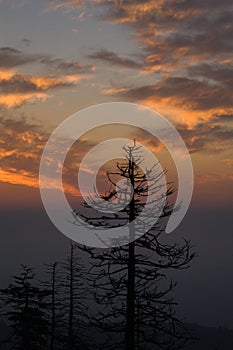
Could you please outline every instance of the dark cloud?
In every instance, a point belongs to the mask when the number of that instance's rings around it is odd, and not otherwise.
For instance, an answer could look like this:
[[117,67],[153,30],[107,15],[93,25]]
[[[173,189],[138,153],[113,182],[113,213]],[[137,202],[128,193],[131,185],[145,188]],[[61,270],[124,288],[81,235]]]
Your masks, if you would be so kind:
[[180,1],[168,0],[157,1],[151,0],[101,0],[87,1],[83,2],[78,0],[53,0],[52,3],[56,9],[58,5],[61,7],[81,8],[95,5],[102,7],[101,14],[101,19],[120,24],[129,24],[134,28],[137,40],[142,42],[145,56],[149,53],[164,53],[164,55],[171,53],[174,59],[177,54],[176,50],[182,49],[182,56],[187,57],[198,55],[204,55],[211,60],[208,54],[211,53],[222,56],[229,55],[229,51],[233,48],[232,36],[233,24],[233,8],[231,0],[225,0],[221,1],[215,0],[197,0],[193,1],[185,0]]
[[[94,67],[90,65],[84,65],[77,61],[67,61],[63,59],[59,58],[54,58],[49,55],[43,54],[45,55],[33,54],[28,54],[21,51],[12,47],[0,47],[0,68],[7,69],[21,66],[25,64],[33,63],[44,64],[48,69],[53,70],[54,73],[59,72],[66,75],[71,74],[79,73],[80,74],[90,72]],[[29,44],[31,40],[23,39],[22,42]]]
[[233,44],[231,38],[231,34],[233,30],[232,17],[232,12],[225,11],[218,14],[206,13],[189,20],[179,25],[181,26],[176,28],[166,37],[162,37],[161,45],[166,45],[167,50],[182,49],[187,51],[183,54],[188,57],[201,55],[208,59],[210,59],[207,54],[214,54],[215,57],[229,55],[229,50],[233,50]]
[[0,68],[7,69],[16,67],[21,66],[25,64],[36,62],[48,56],[46,56],[35,54],[27,54],[17,49],[10,47],[1,47],[0,50]]
[[[0,48],[0,104],[9,107],[13,107],[20,106],[27,102],[34,102],[38,99],[45,99],[49,96],[45,93],[49,90],[57,88],[68,88],[77,84],[79,80],[91,74],[93,70],[93,66],[89,65],[84,65],[76,61],[67,61],[63,59],[51,57],[50,55],[38,55],[26,54],[21,51],[11,47]],[[42,75],[32,75],[17,73],[24,64],[31,64],[29,63],[37,64],[40,71],[41,65],[45,67],[46,73]]]
[[233,87],[233,78],[232,80],[233,72],[233,66],[229,64],[222,64],[222,65],[207,63],[203,63],[198,65],[193,65],[193,66],[189,68],[189,72],[190,76],[202,78],[203,80],[203,77],[208,80],[219,84],[223,86],[223,85],[227,88],[232,89]]
[[142,67],[142,64],[130,58],[122,57],[118,55],[114,52],[103,49],[100,50],[88,55],[88,58],[96,60],[101,60],[99,61],[107,62],[112,65],[122,66],[123,67],[133,69],[137,69]]
[[225,114],[215,115],[212,117],[212,121],[214,122],[221,123],[233,123],[233,114],[232,114],[228,113],[230,114]]
[[[233,147],[233,128],[228,125],[225,125],[225,121],[226,115],[217,115],[219,116],[214,116],[207,121],[201,121],[191,128],[184,124],[177,124],[176,126],[184,140],[191,153],[199,152],[218,153],[229,149],[229,146]],[[233,115],[229,114],[227,118],[232,118],[233,120]]]
[[217,0],[206,0],[204,1],[200,0],[196,0],[192,2],[191,2],[187,0],[182,0],[184,1],[167,1],[170,2],[172,5],[173,9],[179,10],[190,9],[190,8],[195,9],[202,9],[207,11],[217,9],[217,10],[226,8],[226,6],[232,7],[232,1],[230,0],[223,0],[220,2]]
[[50,71],[57,74],[67,75],[72,74],[85,74],[89,73],[94,70],[92,65],[82,64],[80,62],[76,61],[65,61],[64,59],[56,58],[51,58],[46,57],[46,58],[41,59],[41,63],[45,64],[49,70]]
[[113,90],[112,94],[119,96],[122,98],[131,100],[140,101],[151,99],[155,101],[164,98],[169,98],[171,104],[188,109],[207,110],[211,108],[232,108],[232,94],[228,87],[211,84],[207,81],[202,79],[201,80],[191,79],[184,77],[171,77],[160,80],[154,85],[148,85],[137,87],[125,87]]
[[[232,107],[232,96],[231,92],[233,85],[232,75],[233,71],[232,59],[233,45],[232,35],[233,31],[233,10],[232,1],[228,0],[219,1],[215,0],[204,1],[200,0],[193,1],[185,0],[180,1],[168,0],[157,1],[151,0],[125,0],[120,1],[103,0],[87,1],[87,5],[93,3],[97,6],[101,6],[101,19],[127,27],[135,39],[140,43],[142,64],[131,57],[124,58],[117,53],[102,49],[87,56],[93,59],[128,68],[132,68],[151,73],[148,81],[140,85],[130,77],[131,81],[123,87],[121,82],[117,82],[118,91],[112,88],[112,93],[121,97],[138,101],[149,98],[170,98],[172,104],[192,109],[203,110]],[[65,6],[80,7],[84,4],[79,1],[53,1]]]
[[13,75],[10,79],[6,80],[1,80],[0,83],[0,94],[15,94],[13,93],[23,94],[27,93],[34,92],[46,91],[53,88],[72,86],[75,84],[71,83],[68,83],[68,82],[47,77],[41,77],[37,78],[37,77],[15,74],[17,75]]
[[[212,116],[209,120],[203,120],[200,118],[199,122],[191,127],[184,123],[174,123],[176,128],[182,137],[190,153],[196,153],[201,152],[202,154],[217,153],[223,152],[232,148],[233,144],[233,124],[231,126],[231,121],[233,122],[233,115],[231,114],[226,115],[216,115]],[[132,136],[136,138],[136,140],[145,144],[153,149],[154,148],[158,147],[158,151],[154,151],[159,153],[159,149],[162,145],[160,142],[143,129],[137,129],[132,131]],[[164,135],[169,138],[169,130],[164,129]],[[227,160],[226,164],[232,164],[233,160]],[[227,125],[225,120],[227,118],[229,119]]]
[[24,38],[21,40],[21,43],[27,47],[31,46],[32,42],[30,39]]
[[20,133],[30,130],[34,132],[37,132],[42,130],[42,125],[38,123],[29,122],[24,114],[22,113],[17,112],[13,113],[9,113],[9,111],[4,108],[0,107],[0,122],[1,128],[5,129],[6,133],[10,131],[11,134],[14,130]]

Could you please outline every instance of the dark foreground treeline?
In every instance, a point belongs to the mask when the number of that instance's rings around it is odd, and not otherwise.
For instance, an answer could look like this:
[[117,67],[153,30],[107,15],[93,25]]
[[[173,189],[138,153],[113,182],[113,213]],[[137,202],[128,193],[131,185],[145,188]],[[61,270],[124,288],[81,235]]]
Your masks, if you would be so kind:
[[[110,261],[109,255],[103,254],[103,250],[94,254],[92,250],[85,249],[71,243],[67,259],[63,262],[56,262],[43,266],[47,277],[40,281],[30,267],[22,265],[20,274],[12,278],[12,282],[5,288],[0,290],[1,319],[5,322],[1,325],[1,342],[0,349],[40,350],[109,349],[132,349],[126,347],[127,287],[127,277],[119,271],[119,266],[111,271],[114,260]],[[159,278],[161,285],[151,289],[146,287],[141,289],[141,305],[140,301],[140,294],[135,292],[137,296],[134,300],[135,307],[134,311],[135,323],[134,335],[136,345],[135,349],[172,349],[179,348],[190,339],[190,335],[185,326],[176,318],[172,307],[174,303],[172,297],[167,295],[174,287],[170,282],[166,290],[166,285],[162,283],[162,275]],[[121,248],[117,248],[115,255],[119,254]],[[140,310],[144,304],[145,314]],[[107,266],[101,265],[107,261]],[[96,263],[96,258],[100,264]]]
[[29,350],[56,349],[92,349],[92,344],[89,344],[88,339],[83,337],[83,328],[88,329],[88,304],[90,296],[88,289],[86,276],[87,272],[82,265],[77,254],[78,247],[72,243],[66,262],[55,262],[44,266],[46,278],[42,281],[38,279],[33,269],[27,266],[21,265],[22,271],[19,275],[13,277],[12,282],[5,288],[0,290],[1,316],[9,326],[5,330],[6,334],[1,336],[1,342],[2,348]]

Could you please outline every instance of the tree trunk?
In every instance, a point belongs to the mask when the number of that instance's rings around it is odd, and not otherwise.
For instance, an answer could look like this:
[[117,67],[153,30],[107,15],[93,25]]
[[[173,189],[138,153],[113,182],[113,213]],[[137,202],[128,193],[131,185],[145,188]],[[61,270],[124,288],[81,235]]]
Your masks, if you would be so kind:
[[[135,228],[133,222],[135,218],[135,208],[134,193],[132,199],[130,203],[130,211],[129,220],[130,224],[129,233],[129,238],[130,244],[129,242],[128,261],[128,276],[127,297],[126,325],[125,350],[135,350],[135,245],[134,241],[135,237]],[[131,183],[133,190],[134,188],[134,163],[132,157],[130,157],[129,166],[129,176]]]
[[135,350],[135,245],[133,241],[129,246],[129,250],[128,271],[128,277],[127,298],[127,305],[126,326],[126,350]]

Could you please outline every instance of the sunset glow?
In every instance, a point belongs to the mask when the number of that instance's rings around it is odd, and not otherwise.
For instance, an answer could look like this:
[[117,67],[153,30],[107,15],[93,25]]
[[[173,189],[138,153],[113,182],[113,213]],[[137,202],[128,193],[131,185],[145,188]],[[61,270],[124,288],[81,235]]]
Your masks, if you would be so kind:
[[[203,186],[208,183],[220,184],[227,180],[228,190],[233,188],[232,142],[233,138],[232,75],[232,22],[229,15],[230,6],[215,2],[194,2],[155,1],[149,0],[141,2],[129,1],[98,0],[94,1],[58,0],[33,5],[27,1],[19,2],[11,1],[1,1],[0,9],[5,11],[7,21],[0,21],[9,35],[5,35],[0,48],[0,126],[1,130],[0,151],[1,168],[0,173],[1,182],[37,188],[40,157],[49,135],[61,120],[67,118],[67,109],[77,112],[83,106],[88,107],[97,103],[112,101],[121,101],[138,103],[154,109],[170,120],[177,128],[186,143],[194,162],[197,186]],[[161,152],[161,148],[154,139],[137,131],[136,137],[154,152]],[[87,149],[85,142],[80,144],[78,160],[70,161],[68,167],[72,173],[71,166],[78,166]],[[107,139],[108,131],[97,132],[86,137],[86,143],[101,139]],[[34,19],[35,30],[28,29],[25,21],[36,7],[37,15]],[[76,193],[77,189],[70,185],[71,179],[66,178],[64,185],[69,193]],[[135,133],[126,129],[123,133],[133,138]],[[16,17],[20,17],[20,23],[25,22],[24,29],[20,27]],[[56,114],[54,110],[59,110],[59,119]],[[11,33],[18,33],[17,39]]]

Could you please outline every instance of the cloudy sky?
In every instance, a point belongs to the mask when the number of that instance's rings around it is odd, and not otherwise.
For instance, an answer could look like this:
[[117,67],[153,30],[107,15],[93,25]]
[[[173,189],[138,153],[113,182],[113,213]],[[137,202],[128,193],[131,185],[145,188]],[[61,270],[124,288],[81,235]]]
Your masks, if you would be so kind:
[[[22,0],[0,0],[0,182],[0,207],[9,220],[11,210],[42,208],[38,192],[38,172],[41,152],[53,129],[69,116],[85,107],[104,102],[119,101],[133,102],[148,106],[164,115],[177,127],[185,141],[192,157],[195,177],[195,190],[191,210],[206,210],[205,233],[209,236],[223,230],[207,223],[216,219],[216,211],[222,223],[226,223],[225,216],[232,211],[233,199],[233,106],[232,102],[233,44],[232,38],[233,26],[232,13],[233,9],[232,0],[197,0],[193,1],[183,0],[48,0],[36,1]],[[137,134],[138,139],[152,150],[156,150],[156,142],[150,136],[136,130],[125,130],[123,136]],[[93,145],[93,133],[80,140],[76,151],[77,165],[80,158]],[[107,131],[100,128],[97,140],[106,138]],[[197,224],[198,236],[197,244],[201,246],[200,229]],[[227,257],[227,265],[231,255],[229,250]],[[10,228],[5,222],[7,235]],[[217,256],[214,248],[212,258]],[[73,179],[67,179],[67,184],[71,183]]]

